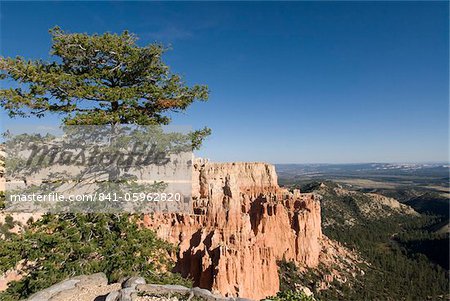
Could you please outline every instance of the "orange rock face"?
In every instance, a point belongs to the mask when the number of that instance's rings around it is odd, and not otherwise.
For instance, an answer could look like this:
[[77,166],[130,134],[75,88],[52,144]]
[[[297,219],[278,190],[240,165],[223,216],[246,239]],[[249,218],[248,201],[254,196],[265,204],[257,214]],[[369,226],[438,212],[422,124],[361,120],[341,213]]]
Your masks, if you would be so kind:
[[293,193],[279,187],[274,166],[261,163],[198,163],[194,165],[193,184],[193,198],[194,214],[160,214],[144,217],[144,225],[155,230],[158,236],[179,246],[176,270],[184,275],[194,279],[195,285],[212,290],[226,296],[237,296],[246,298],[257,299],[276,294],[279,290],[279,282],[277,261],[284,259],[296,262],[299,266],[314,267],[318,265],[321,248],[321,230],[320,205],[311,194],[301,194],[297,191]]

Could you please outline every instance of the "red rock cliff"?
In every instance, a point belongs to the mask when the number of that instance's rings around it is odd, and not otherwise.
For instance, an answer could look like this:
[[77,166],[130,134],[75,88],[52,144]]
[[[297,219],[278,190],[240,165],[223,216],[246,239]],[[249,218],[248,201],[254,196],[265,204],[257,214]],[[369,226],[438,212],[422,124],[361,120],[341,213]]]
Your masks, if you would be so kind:
[[144,220],[145,225],[156,230],[158,236],[180,246],[177,262],[177,270],[186,276],[193,278],[197,286],[210,289],[226,296],[237,296],[254,299],[260,299],[277,293],[279,289],[279,280],[277,266],[277,261],[283,259],[294,261],[301,266],[313,267],[318,264],[321,247],[321,231],[320,204],[310,194],[291,193],[279,187],[274,166],[261,163],[199,163],[194,165],[193,184],[193,201],[194,215],[180,214],[146,216]]

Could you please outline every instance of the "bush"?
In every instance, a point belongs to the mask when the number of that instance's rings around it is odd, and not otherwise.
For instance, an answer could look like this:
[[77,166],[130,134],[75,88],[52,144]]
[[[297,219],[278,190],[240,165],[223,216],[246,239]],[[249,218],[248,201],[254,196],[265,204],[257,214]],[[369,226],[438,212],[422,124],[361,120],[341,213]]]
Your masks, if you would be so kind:
[[312,296],[307,296],[302,292],[295,291],[291,290],[288,290],[284,291],[278,292],[276,296],[271,297],[267,298],[270,300],[283,301],[315,301],[314,297]]
[[173,246],[156,237],[155,233],[148,229],[140,229],[137,224],[137,217],[127,214],[114,215],[100,214],[66,214],[61,216],[51,215],[46,215],[40,220],[33,224],[21,235],[15,235],[5,240],[0,246],[0,274],[14,267],[21,261],[25,262],[25,276],[19,281],[12,282],[7,290],[0,294],[0,300],[18,300],[26,297],[33,293],[70,277],[78,275],[104,272],[111,283],[123,277],[139,275],[145,278],[148,282],[178,284],[189,286],[190,282],[176,274],[169,272],[174,265],[169,255],[176,250]]

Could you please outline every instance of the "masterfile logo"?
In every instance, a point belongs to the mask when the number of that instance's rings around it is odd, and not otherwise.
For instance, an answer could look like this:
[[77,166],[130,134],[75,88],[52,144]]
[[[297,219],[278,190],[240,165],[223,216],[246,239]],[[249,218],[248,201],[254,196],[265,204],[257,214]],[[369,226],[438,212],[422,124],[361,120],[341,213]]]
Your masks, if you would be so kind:
[[60,134],[29,131],[7,136],[6,147],[6,210],[18,212],[124,212],[186,212],[191,210],[192,143],[188,127],[175,127],[120,125],[109,125],[105,126],[66,126],[61,128]]

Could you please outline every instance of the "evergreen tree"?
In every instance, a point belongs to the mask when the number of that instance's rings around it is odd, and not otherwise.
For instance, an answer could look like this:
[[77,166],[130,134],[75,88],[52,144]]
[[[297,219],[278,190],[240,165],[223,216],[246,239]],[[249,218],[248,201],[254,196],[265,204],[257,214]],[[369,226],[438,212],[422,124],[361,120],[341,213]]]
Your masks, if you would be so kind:
[[[49,63],[42,60],[26,60],[20,57],[12,58],[0,58],[0,78],[18,84],[15,88],[0,89],[0,104],[12,117],[19,116],[23,117],[32,116],[42,117],[49,113],[61,114],[65,123],[69,125],[101,125],[114,124],[165,125],[172,121],[168,113],[185,111],[195,100],[206,101],[208,97],[208,87],[201,85],[187,86],[180,76],[171,72],[169,67],[163,62],[162,57],[167,48],[159,44],[152,44],[142,47],[137,44],[137,36],[126,31],[119,35],[110,33],[89,35],[84,33],[67,33],[58,27],[49,30],[52,37],[51,53],[55,58]],[[192,132],[193,148],[199,147],[202,139],[211,133],[208,128]]]
[[[204,101],[208,100],[208,88],[203,85],[187,86],[179,75],[172,73],[167,65],[163,62],[162,57],[167,48],[159,44],[152,44],[142,47],[137,44],[137,37],[126,31],[119,35],[110,33],[101,34],[67,33],[57,27],[50,30],[52,37],[51,53],[54,57],[54,61],[28,60],[20,57],[12,58],[0,58],[0,79],[14,83],[17,87],[0,89],[0,106],[13,117],[45,116],[50,113],[60,114],[65,125],[108,125],[125,124],[148,125],[166,125],[171,122],[170,113],[185,111],[195,100]],[[150,282],[187,283],[169,270],[173,264],[170,254],[175,251],[173,247],[155,237],[153,231],[138,228],[139,217],[127,214],[76,214],[48,215],[30,225],[22,235],[7,235],[0,245],[0,273],[17,266],[19,262],[24,263],[24,277],[19,281],[12,282],[7,290],[0,294],[1,300],[18,300],[71,276],[105,271],[110,281],[116,281],[123,276],[142,275]],[[203,140],[211,131],[207,128],[191,132],[192,148],[198,148]],[[0,210],[4,205],[3,195],[0,201]]]

